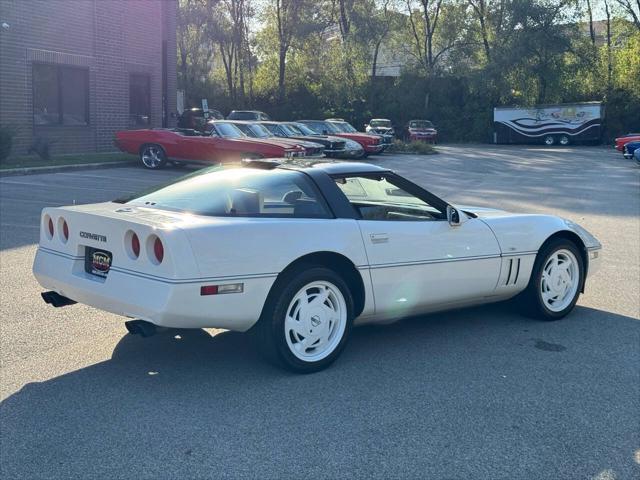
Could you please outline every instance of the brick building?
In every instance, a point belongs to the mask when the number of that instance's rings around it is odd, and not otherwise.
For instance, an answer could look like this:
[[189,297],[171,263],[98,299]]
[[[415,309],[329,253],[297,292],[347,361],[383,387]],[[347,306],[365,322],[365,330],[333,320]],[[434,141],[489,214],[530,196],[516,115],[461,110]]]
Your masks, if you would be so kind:
[[177,0],[0,0],[0,126],[10,125],[19,128],[14,140],[13,155],[23,155],[39,139],[51,139],[53,153],[98,152],[114,151],[113,134],[119,129],[170,126],[175,123],[176,99],[176,20]]

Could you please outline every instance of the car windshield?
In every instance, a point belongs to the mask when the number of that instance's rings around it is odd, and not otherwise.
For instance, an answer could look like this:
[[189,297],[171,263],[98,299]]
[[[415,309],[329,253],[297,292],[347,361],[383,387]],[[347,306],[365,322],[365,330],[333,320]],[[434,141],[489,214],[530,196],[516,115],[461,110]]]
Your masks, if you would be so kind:
[[216,133],[220,136],[224,138],[238,138],[247,136],[238,128],[234,125],[230,123],[214,123],[213,127]]
[[340,132],[345,133],[356,133],[357,131],[354,127],[347,122],[326,122],[336,127]]
[[328,133],[344,133],[333,124],[329,122],[319,121],[309,121],[304,123],[307,127],[311,129],[317,134],[324,135]]
[[263,125],[257,124],[248,124],[247,126],[252,135],[258,138],[268,138],[273,136],[272,132]]
[[264,124],[263,127],[267,129],[272,134],[270,135],[280,137],[284,137],[286,136],[280,125],[274,124]]
[[409,127],[412,128],[433,128],[433,126],[432,122],[425,120],[414,120],[409,123]]
[[134,206],[181,212],[195,215],[233,217],[324,218],[330,217],[326,204],[316,188],[305,174],[299,171],[280,169],[267,170],[250,168],[217,166],[198,171],[169,184],[137,196],[118,201]]
[[287,136],[294,136],[301,135],[301,133],[299,129],[298,129],[294,126],[290,124],[280,124],[279,126],[282,131],[284,131]]
[[376,120],[371,120],[370,125],[372,127],[385,127],[390,128],[392,125],[390,120],[380,119],[374,119]]
[[296,123],[294,124],[289,124],[290,128],[291,128],[306,136],[309,136],[318,135],[316,132],[311,129],[306,125],[301,123]]

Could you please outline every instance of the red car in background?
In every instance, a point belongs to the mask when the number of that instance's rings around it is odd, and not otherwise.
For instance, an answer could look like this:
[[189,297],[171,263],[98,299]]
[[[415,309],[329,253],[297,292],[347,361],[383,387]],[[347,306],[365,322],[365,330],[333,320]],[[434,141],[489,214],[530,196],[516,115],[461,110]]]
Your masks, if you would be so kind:
[[406,141],[426,141],[434,144],[437,143],[437,135],[438,133],[431,121],[427,120],[411,120],[406,124],[404,135]]
[[209,131],[205,133],[190,129],[151,129],[118,131],[115,135],[115,145],[122,151],[133,154],[138,155],[144,167],[151,169],[157,169],[166,166],[168,162],[179,163],[217,163],[235,161],[245,158],[289,157],[304,156],[306,151],[303,147],[247,137],[233,125],[224,123],[215,123]]
[[317,134],[322,135],[330,135],[349,139],[355,141],[361,145],[365,151],[365,155],[380,153],[385,147],[382,143],[381,137],[377,135],[369,135],[355,131],[351,133],[344,132],[334,125],[333,122],[321,120],[298,120],[297,123],[301,123],[305,125]]
[[632,133],[619,137],[615,139],[615,149],[622,152],[624,149],[624,145],[629,142],[640,141],[640,133]]

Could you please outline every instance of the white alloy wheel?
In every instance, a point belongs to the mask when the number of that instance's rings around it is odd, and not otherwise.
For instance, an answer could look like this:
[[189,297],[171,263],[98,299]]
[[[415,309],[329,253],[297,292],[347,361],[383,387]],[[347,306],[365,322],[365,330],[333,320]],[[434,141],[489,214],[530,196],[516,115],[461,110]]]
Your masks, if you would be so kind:
[[548,146],[554,145],[555,141],[555,138],[553,137],[554,136],[548,135],[544,137],[544,144]]
[[559,140],[559,144],[563,146],[565,146],[569,145],[570,141],[569,137],[566,135],[562,135]]
[[542,269],[539,286],[542,300],[546,308],[553,312],[560,312],[569,306],[573,301],[580,284],[580,269],[578,261],[572,252],[566,249],[560,249],[555,251],[547,258]]
[[163,166],[165,162],[164,153],[160,147],[155,145],[147,145],[142,151],[140,156],[144,166],[150,169],[155,169],[159,168]]
[[298,291],[290,302],[285,314],[284,331],[287,344],[292,354],[299,359],[305,362],[317,362],[329,356],[339,345],[343,337],[347,323],[348,312],[344,297],[340,289],[335,285],[325,280],[318,280],[307,284]]

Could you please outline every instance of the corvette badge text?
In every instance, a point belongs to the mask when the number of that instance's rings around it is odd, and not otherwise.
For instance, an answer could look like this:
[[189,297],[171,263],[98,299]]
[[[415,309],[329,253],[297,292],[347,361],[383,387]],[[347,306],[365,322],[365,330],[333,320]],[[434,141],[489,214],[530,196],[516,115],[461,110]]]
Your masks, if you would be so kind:
[[81,231],[80,230],[79,234],[81,238],[89,239],[98,241],[102,242],[106,242],[107,240],[106,236],[87,232]]

